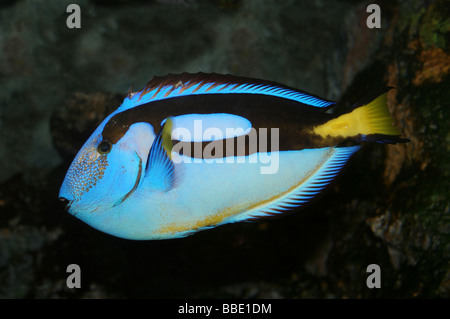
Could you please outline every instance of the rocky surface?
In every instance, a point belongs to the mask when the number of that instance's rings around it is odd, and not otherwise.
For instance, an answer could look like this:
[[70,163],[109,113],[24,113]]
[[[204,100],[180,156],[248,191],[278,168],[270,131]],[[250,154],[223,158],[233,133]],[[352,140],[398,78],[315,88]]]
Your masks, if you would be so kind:
[[[0,134],[0,298],[214,297],[249,298],[381,298],[450,297],[449,247],[449,111],[450,29],[448,4],[444,1],[381,1],[382,29],[367,29],[367,1],[263,1],[171,1],[28,1],[7,1],[0,9]],[[347,171],[329,192],[308,208],[275,220],[228,225],[179,240],[139,242],[123,240],[100,233],[67,214],[56,195],[70,161],[92,131],[105,116],[117,107],[132,84],[138,90],[154,75],[183,72],[223,72],[268,79],[290,85],[350,105],[371,90],[386,86],[396,87],[389,94],[389,106],[401,133],[412,141],[400,146],[368,145],[353,158]],[[82,11],[82,29],[69,29],[65,26],[66,6],[78,2]],[[81,266],[83,287],[73,290],[66,286],[66,267],[73,262]],[[382,289],[370,289],[366,287],[367,265],[377,263],[382,271]]]

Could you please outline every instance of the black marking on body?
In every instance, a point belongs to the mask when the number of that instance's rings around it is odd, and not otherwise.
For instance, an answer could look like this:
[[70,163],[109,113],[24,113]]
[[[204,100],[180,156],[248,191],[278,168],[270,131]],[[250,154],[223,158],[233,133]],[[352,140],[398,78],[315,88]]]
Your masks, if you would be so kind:
[[[279,150],[296,150],[334,146],[340,143],[342,139],[332,138],[324,138],[311,132],[312,128],[328,121],[334,117],[318,108],[294,101],[274,96],[255,94],[202,94],[176,97],[154,101],[128,109],[113,116],[105,126],[102,133],[102,137],[109,140],[115,145],[125,134],[131,125],[135,123],[144,122],[151,124],[156,132],[160,129],[160,124],[165,118],[194,113],[200,114],[223,113],[235,114],[246,118],[252,123],[252,127],[258,132],[260,128],[266,128],[268,133],[268,143],[271,139],[270,134],[272,128],[279,128]],[[201,143],[203,148],[211,142],[182,142],[174,141],[174,144],[181,143],[190,143],[193,151],[196,143]],[[249,155],[249,147],[246,147],[245,154],[238,153],[234,155]],[[238,139],[243,136],[233,138],[234,145],[238,145]],[[217,146],[227,144],[216,140]]]

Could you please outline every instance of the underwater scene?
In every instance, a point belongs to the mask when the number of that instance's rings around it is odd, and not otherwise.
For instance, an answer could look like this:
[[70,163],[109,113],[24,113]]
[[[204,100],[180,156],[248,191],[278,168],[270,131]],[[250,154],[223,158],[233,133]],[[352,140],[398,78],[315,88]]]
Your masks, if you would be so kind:
[[[267,0],[7,0],[0,3],[0,299],[314,299],[445,299],[450,297],[450,13],[449,1]],[[275,309],[265,303],[256,307],[225,309],[232,313],[267,313]],[[210,309],[181,303],[177,313],[212,314]]]

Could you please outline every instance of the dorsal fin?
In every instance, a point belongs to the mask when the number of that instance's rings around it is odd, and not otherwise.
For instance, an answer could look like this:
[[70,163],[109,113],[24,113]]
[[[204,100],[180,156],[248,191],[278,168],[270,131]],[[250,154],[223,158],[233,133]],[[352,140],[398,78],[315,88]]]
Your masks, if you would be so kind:
[[155,77],[146,85],[142,91],[127,95],[120,109],[127,109],[153,101],[175,97],[190,95],[209,94],[258,94],[269,95],[296,101],[310,106],[324,108],[334,105],[336,102],[329,101],[308,93],[274,82],[243,77],[213,73],[199,73],[195,74],[189,73],[183,73],[179,74],[172,74],[162,77]]

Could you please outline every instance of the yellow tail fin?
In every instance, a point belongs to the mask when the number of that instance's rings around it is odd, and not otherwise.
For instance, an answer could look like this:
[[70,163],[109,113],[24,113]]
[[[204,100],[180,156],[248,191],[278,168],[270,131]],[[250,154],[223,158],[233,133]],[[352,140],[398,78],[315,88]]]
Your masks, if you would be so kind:
[[314,132],[324,137],[330,136],[333,137],[355,137],[362,134],[363,136],[376,134],[396,136],[400,135],[399,131],[393,124],[393,120],[387,106],[387,92],[379,96],[369,103],[365,105],[358,107],[351,112],[344,114],[321,125],[314,128]]

